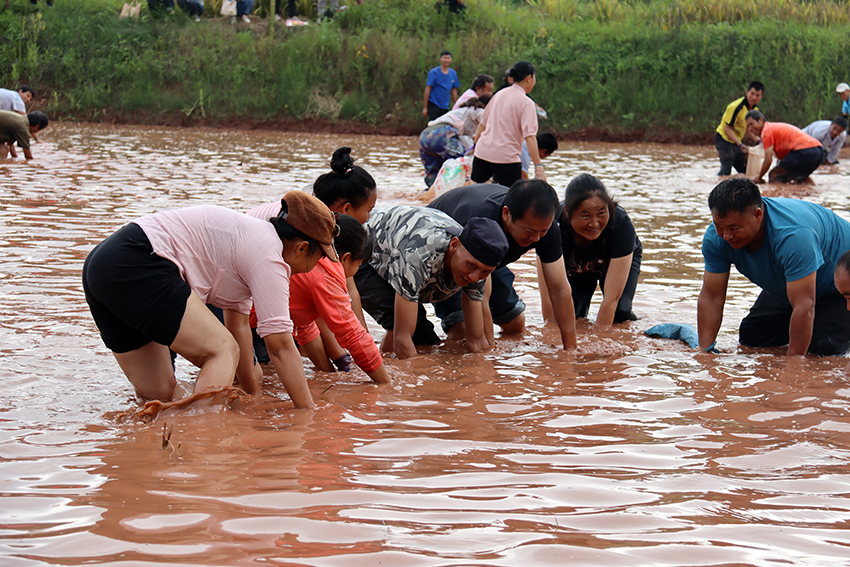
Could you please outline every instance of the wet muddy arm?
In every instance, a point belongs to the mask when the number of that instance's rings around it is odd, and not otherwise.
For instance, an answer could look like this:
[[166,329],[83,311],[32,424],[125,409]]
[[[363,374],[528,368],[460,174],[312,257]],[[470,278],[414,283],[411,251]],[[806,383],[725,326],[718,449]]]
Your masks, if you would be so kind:
[[348,291],[351,298],[351,308],[355,315],[362,325],[364,329],[368,332],[368,327],[363,313],[360,295],[353,277],[348,277],[346,280]]
[[236,371],[236,376],[239,381],[240,387],[250,394],[258,393],[260,389],[258,376],[262,376],[262,370],[257,371],[259,367],[254,361],[253,340],[249,324],[249,316],[230,310],[224,310],[224,316],[225,326],[235,338],[239,348],[239,358]]
[[301,354],[305,356],[315,365],[318,370],[328,372],[334,372],[335,370],[329,358],[329,356],[325,348],[324,341],[321,334],[313,340],[300,347]]
[[792,312],[789,327],[789,343],[786,356],[806,355],[812,337],[816,296],[816,271],[807,276],[792,282],[788,282],[786,288],[789,301],[792,307]]
[[555,319],[560,330],[564,349],[569,350],[577,348],[576,325],[575,311],[571,291],[571,287],[567,278],[563,257],[554,262],[541,264]]
[[757,177],[753,179],[754,182],[759,183],[763,182],[764,178],[771,166],[773,159],[773,146],[769,147],[770,148],[765,148],[763,161],[761,169]]
[[538,279],[538,287],[541,299],[541,308],[544,321],[549,321],[554,320],[554,313],[551,302],[549,298],[547,286],[544,273],[543,273],[541,260],[537,256],[536,260],[536,264]]
[[596,322],[599,325],[609,326],[613,324],[617,306],[627,282],[631,266],[633,253],[626,256],[618,258],[611,258],[605,279],[603,297],[597,317]]
[[302,363],[301,357],[290,333],[275,333],[264,338],[270,358],[278,376],[291,399],[297,408],[313,408],[314,404],[307,382]]
[[471,299],[462,291],[462,308],[463,312],[466,338],[466,347],[471,352],[478,352],[489,348],[490,344],[485,334],[483,313],[485,306],[489,312],[489,308],[484,301],[478,301]]
[[416,327],[418,314],[418,302],[409,301],[403,298],[400,294],[396,293],[395,297],[394,310],[393,349],[399,359],[406,359],[417,355],[417,351],[413,342],[412,337]]
[[704,350],[708,349],[716,340],[722,321],[729,275],[729,272],[719,274],[704,272],[702,288],[698,300],[698,327],[699,347]]

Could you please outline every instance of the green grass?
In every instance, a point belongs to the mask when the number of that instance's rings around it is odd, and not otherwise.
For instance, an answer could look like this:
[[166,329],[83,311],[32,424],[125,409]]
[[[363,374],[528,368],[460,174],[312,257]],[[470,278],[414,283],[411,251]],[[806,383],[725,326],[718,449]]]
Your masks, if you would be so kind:
[[[500,81],[506,69],[517,60],[530,60],[538,67],[538,83],[532,95],[551,115],[543,127],[560,132],[591,128],[620,133],[661,130],[694,133],[712,133],[726,104],[742,94],[748,82],[759,79],[767,86],[762,106],[769,119],[800,124],[837,114],[840,105],[832,90],[845,79],[850,45],[850,10],[846,1],[744,0],[469,0],[469,7],[462,16],[435,9],[433,0],[365,0],[361,6],[353,3],[330,22],[290,29],[256,17],[253,25],[233,25],[217,15],[221,0],[210,1],[202,23],[194,23],[180,11],[154,18],[143,3],[141,19],[118,19],[123,2],[116,0],[58,0],[53,9],[24,0],[0,4],[0,83],[9,88],[26,82],[48,98],[47,112],[58,119],[96,119],[100,116],[146,116],[152,121],[183,117],[188,119],[273,121],[311,118],[386,126],[413,132],[422,128],[421,99],[427,70],[438,64],[439,50],[450,49],[464,89],[475,75],[485,71]],[[262,0],[254,12],[265,17],[273,9],[270,0]],[[315,4],[299,0],[299,13],[315,15]]]

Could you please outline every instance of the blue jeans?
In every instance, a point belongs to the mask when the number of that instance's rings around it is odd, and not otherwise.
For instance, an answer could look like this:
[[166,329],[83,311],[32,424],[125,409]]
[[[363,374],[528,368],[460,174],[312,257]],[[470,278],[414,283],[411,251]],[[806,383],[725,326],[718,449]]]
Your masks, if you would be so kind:
[[254,5],[254,0],[237,0],[237,12],[236,16],[241,18],[244,15],[249,14],[252,12]]
[[191,16],[201,16],[204,12],[205,8],[203,0],[177,0],[179,7],[185,11]]

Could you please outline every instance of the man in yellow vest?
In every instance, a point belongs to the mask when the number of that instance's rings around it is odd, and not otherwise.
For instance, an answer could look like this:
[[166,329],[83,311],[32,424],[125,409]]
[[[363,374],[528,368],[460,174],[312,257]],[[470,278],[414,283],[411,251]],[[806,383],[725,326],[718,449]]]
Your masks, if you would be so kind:
[[764,86],[760,81],[754,81],[749,84],[746,95],[728,104],[715,134],[715,145],[717,149],[721,165],[718,175],[723,176],[730,176],[732,165],[739,173],[746,173],[747,150],[744,141],[747,131],[746,114],[751,110],[758,109],[757,104],[763,96]]

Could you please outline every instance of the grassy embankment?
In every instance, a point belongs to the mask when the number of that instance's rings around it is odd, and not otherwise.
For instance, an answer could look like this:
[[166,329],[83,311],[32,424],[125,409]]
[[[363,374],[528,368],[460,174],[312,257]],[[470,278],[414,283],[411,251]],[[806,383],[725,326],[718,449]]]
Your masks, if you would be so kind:
[[[836,115],[841,105],[833,93],[836,83],[850,79],[850,11],[846,0],[634,0],[471,0],[463,17],[435,10],[433,0],[363,0],[327,23],[292,29],[255,17],[255,23],[232,25],[217,15],[221,0],[208,0],[204,20],[196,24],[179,11],[163,18],[152,18],[143,3],[141,20],[117,18],[123,0],[56,0],[55,8],[34,7],[26,0],[8,0],[0,6],[0,84],[9,88],[27,82],[45,97],[44,108],[53,118],[179,124],[235,122],[274,123],[311,119],[344,127],[354,124],[395,132],[418,132],[423,125],[421,97],[427,70],[436,64],[440,49],[450,49],[464,88],[479,71],[500,77],[514,61],[526,58],[538,66],[538,84],[532,95],[551,115],[543,127],[562,134],[591,131],[591,136],[618,139],[684,139],[712,132],[726,104],[742,93],[749,80],[758,79],[767,85],[762,106],[769,118],[804,125],[811,120]],[[259,0],[254,15],[267,16],[270,0]],[[316,12],[308,0],[299,0],[299,14]]]

